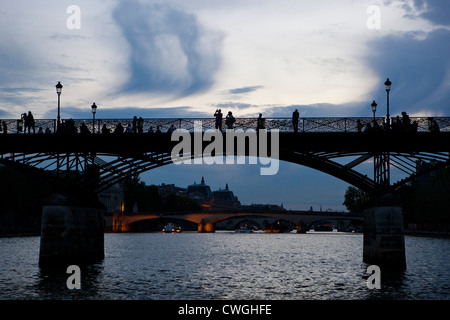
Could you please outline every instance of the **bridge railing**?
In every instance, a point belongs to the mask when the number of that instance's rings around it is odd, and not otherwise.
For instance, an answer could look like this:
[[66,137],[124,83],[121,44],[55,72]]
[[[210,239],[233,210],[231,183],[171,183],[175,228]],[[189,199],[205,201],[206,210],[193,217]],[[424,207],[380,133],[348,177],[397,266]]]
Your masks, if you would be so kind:
[[[312,117],[310,118],[300,118],[298,122],[298,132],[303,132],[308,133],[313,132],[317,133],[324,132],[358,132],[358,127],[364,132],[369,124],[373,131],[375,121],[377,129],[381,131],[384,126],[384,118],[380,117],[373,119],[373,117]],[[193,132],[195,124],[201,124],[202,132],[211,129],[215,129],[215,118],[147,118],[142,120],[142,132],[147,133],[152,130],[156,131],[158,127],[162,133],[167,132],[172,126],[176,129],[180,128]],[[91,133],[95,126],[95,133],[101,133],[103,127],[113,133],[119,123],[124,127],[125,131],[128,125],[133,131],[133,119],[96,119],[94,124],[92,119],[66,119],[61,122],[67,124],[71,123],[77,132],[80,132],[80,128],[84,124]],[[410,117],[411,125],[408,129],[409,131],[426,132],[430,132],[435,124],[437,124],[441,132],[450,132],[450,117]],[[264,118],[264,127],[269,130],[277,129],[281,132],[294,132],[292,118],[280,118]],[[1,133],[10,133],[14,134],[28,132],[28,130],[20,120],[14,119],[5,119],[0,121]],[[57,126],[55,119],[36,119],[34,133],[55,133]],[[232,128],[245,130],[257,128],[257,118],[236,118]],[[225,117],[222,121],[222,130],[227,129]],[[396,119],[392,118],[392,124],[396,123]],[[405,130],[405,127],[401,127],[400,131]],[[392,131],[396,127],[392,125]]]

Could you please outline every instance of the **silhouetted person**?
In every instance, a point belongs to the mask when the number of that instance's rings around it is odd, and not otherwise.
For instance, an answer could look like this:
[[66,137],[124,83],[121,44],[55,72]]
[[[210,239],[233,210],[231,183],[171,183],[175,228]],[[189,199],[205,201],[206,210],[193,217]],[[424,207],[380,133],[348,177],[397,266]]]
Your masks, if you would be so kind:
[[365,126],[364,132],[371,132],[372,130],[372,128],[370,123],[369,121],[366,125],[366,128]]
[[142,134],[143,133],[143,129],[144,121],[142,117],[138,117],[140,118],[137,121],[137,130],[139,134]]
[[223,114],[221,113],[221,109],[217,109],[215,113],[214,114],[215,119],[216,117],[215,125],[215,129],[219,129],[221,132],[222,128],[222,120]]
[[128,123],[126,128],[125,133],[133,133],[133,131],[132,127],[130,123]]
[[440,132],[440,128],[437,122],[435,121],[437,120],[433,120],[433,132],[437,133]]
[[29,134],[32,128],[33,130],[33,134],[35,134],[35,120],[33,115],[32,114],[30,110],[28,113],[28,116],[26,118],[26,124],[28,131]]
[[80,134],[85,135],[89,134],[91,133],[85,123],[83,122],[80,127]]
[[42,127],[39,127],[37,135],[38,134],[43,134],[44,132]]
[[102,134],[108,134],[110,133],[110,129],[107,128],[106,124],[104,124],[102,128]]
[[122,134],[124,133],[124,129],[121,123],[118,123],[114,131],[114,134]]
[[235,120],[234,116],[233,116],[231,111],[229,111],[226,117],[225,124],[226,124],[228,129],[233,129],[233,125],[235,121]]
[[172,132],[176,130],[176,129],[173,124],[172,124],[168,130],[167,132],[168,134],[172,134]]
[[257,121],[257,130],[261,129],[265,129],[265,120],[266,119],[262,118],[262,114],[260,113],[258,118]]
[[404,132],[408,132],[411,131],[411,122],[409,117],[406,112],[402,112],[402,124],[403,128],[402,128]]
[[153,134],[154,132],[154,130],[152,126],[151,125],[148,131],[148,133]]
[[24,131],[25,133],[26,129],[24,130],[24,124],[26,123],[26,119],[27,117],[26,113],[22,113],[24,114],[21,114],[21,119],[19,120],[17,120],[17,133],[19,133],[23,131]]
[[162,133],[160,129],[160,126],[157,126],[157,128],[155,132],[157,134],[161,134]]
[[137,118],[138,117],[134,116],[132,124],[132,131],[133,133],[137,133]]
[[434,133],[436,133],[440,132],[440,129],[438,124],[434,118],[429,118],[430,123],[429,128],[430,131]]
[[294,133],[297,133],[298,131],[299,114],[298,109],[297,109],[293,112],[292,117],[292,121],[293,125]]
[[52,134],[51,129],[47,127],[45,131],[45,134]]
[[64,125],[65,133],[70,134],[77,134],[77,128],[76,128],[74,120],[71,118],[65,122],[65,127]]
[[395,120],[395,122],[393,118],[392,121],[392,128],[394,132],[398,132],[402,131],[403,126],[399,116],[396,116]]
[[402,121],[405,126],[409,125],[411,123],[410,120],[410,119],[406,112],[402,112]]
[[362,132],[363,125],[362,125],[360,120],[358,118],[357,123],[356,128],[357,126],[357,132],[360,133]]

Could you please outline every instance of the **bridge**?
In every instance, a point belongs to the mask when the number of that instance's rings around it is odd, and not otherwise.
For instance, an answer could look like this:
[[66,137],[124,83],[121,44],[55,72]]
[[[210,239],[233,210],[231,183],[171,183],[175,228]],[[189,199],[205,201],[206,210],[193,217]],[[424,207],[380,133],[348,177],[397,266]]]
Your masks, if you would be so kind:
[[[302,165],[324,172],[347,182],[370,194],[385,193],[396,189],[414,178],[418,172],[425,172],[431,168],[447,167],[449,160],[450,117],[422,117],[409,119],[417,125],[409,130],[382,130],[384,118],[300,118],[297,135],[293,131],[291,118],[265,118],[265,128],[269,135],[275,131],[279,131],[279,153],[275,155],[279,160]],[[56,120],[36,120],[35,127],[36,132],[40,129],[48,134],[24,134],[16,124],[20,120],[2,120],[6,128],[0,136],[0,162],[4,164],[40,168],[59,177],[62,172],[97,173],[94,175],[84,174],[85,186],[93,186],[97,193],[131,176],[173,163],[171,152],[178,141],[171,141],[171,135],[166,133],[172,128],[185,130],[194,136],[195,123],[201,123],[202,134],[215,129],[215,119],[206,118],[185,118],[183,119],[142,119],[141,129],[136,129],[131,133],[113,134],[120,123],[124,127],[133,123],[133,119],[99,119],[94,123],[90,120],[66,120],[64,128],[56,132]],[[232,130],[248,132],[257,128],[257,118],[237,118]],[[358,170],[358,165],[371,160],[374,164],[373,178]],[[400,181],[391,182],[390,171],[393,167],[404,174],[405,178]],[[195,151],[193,146],[191,154],[184,152],[193,159],[207,156]],[[358,126],[366,127],[371,124],[372,129],[367,132],[358,132]],[[201,152],[211,142],[201,139]],[[432,131],[433,122],[440,128],[439,133]],[[160,127],[161,133],[155,132]],[[248,156],[248,146],[245,151]],[[223,155],[230,155],[229,151]],[[152,129],[154,133],[148,133]]]
[[279,212],[261,211],[225,211],[221,212],[202,212],[180,213],[164,213],[130,214],[115,213],[111,222],[113,232],[125,232],[133,230],[133,224],[148,220],[162,219],[167,220],[184,221],[188,221],[198,224],[198,233],[210,232],[214,232],[216,223],[232,218],[251,218],[260,217],[273,218],[293,223],[296,227],[298,233],[305,233],[311,226],[315,222],[327,220],[342,220],[363,221],[363,214],[338,213],[324,212],[323,213],[303,211],[283,211]]
[[[59,124],[54,120],[36,120],[34,130],[28,127],[25,133],[20,120],[1,120],[2,133],[0,137],[0,163],[25,171],[58,185],[61,193],[69,193],[75,190],[89,190],[93,193],[97,193],[134,175],[163,166],[174,163],[173,150],[180,143],[180,139],[173,139],[172,130],[179,129],[189,141],[188,146],[179,153],[180,159],[203,160],[207,157],[250,156],[270,158],[306,166],[338,178],[382,200],[365,214],[365,260],[391,263],[401,266],[405,265],[401,206],[383,195],[395,193],[398,188],[412,180],[417,175],[448,166],[450,162],[450,117],[413,117],[406,122],[393,121],[392,127],[385,127],[384,118],[300,118],[295,133],[291,118],[265,118],[262,131],[257,118],[237,118],[232,129],[217,130],[215,119],[98,119],[94,121],[86,119],[68,119]],[[59,225],[47,232],[54,241],[52,245],[59,246],[63,235],[60,229],[82,230],[84,225],[102,222],[101,216],[93,222],[92,217],[82,209],[78,211],[61,205],[43,209],[43,218],[48,217],[49,229],[55,226],[54,221],[61,223],[80,223],[79,227]],[[199,215],[193,221],[202,217],[204,229],[212,230],[216,218]],[[360,170],[362,163],[373,162],[373,177]],[[391,181],[391,167],[404,174],[404,178],[395,182]],[[228,132],[244,134],[244,148],[240,149],[234,142],[240,138]],[[261,146],[270,141],[266,153],[261,153]],[[71,219],[58,219],[59,212],[63,212]],[[86,233],[80,232],[75,238],[86,237]],[[89,241],[85,246],[88,251],[92,246]],[[255,153],[253,147],[254,143],[258,146]],[[94,232],[94,238],[98,238],[98,232]],[[273,140],[278,142],[273,149]],[[96,250],[104,250],[100,245]],[[67,179],[75,175],[76,179]],[[130,127],[129,131],[123,127]]]

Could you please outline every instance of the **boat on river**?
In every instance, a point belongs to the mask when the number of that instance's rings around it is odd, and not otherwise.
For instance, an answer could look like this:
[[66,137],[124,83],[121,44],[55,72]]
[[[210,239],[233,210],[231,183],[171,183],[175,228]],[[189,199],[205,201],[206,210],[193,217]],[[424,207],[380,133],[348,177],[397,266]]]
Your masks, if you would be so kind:
[[162,230],[163,233],[180,233],[181,231],[181,227],[177,226],[176,225],[172,223],[168,223],[167,226],[166,224]]
[[242,226],[234,231],[237,233],[253,233],[253,230],[249,227],[246,225],[244,226]]
[[263,229],[264,232],[269,233],[284,233],[289,232],[291,231],[288,224],[280,223],[280,221],[276,221],[278,222],[270,224],[264,226]]

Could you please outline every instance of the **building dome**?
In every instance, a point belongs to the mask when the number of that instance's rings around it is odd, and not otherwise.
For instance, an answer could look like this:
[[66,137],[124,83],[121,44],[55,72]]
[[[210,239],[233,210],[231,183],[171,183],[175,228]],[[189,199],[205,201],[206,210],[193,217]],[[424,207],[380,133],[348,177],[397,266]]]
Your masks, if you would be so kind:
[[198,184],[194,182],[194,184],[188,186],[186,192],[187,196],[193,199],[200,201],[205,201],[209,202],[211,200],[212,194],[210,187],[207,184],[206,186],[204,178],[203,176],[200,184]]
[[241,205],[238,199],[229,188],[227,182],[225,189],[220,189],[213,192],[212,199],[211,203],[213,208],[214,209],[218,210],[219,209],[232,209],[239,208]]

